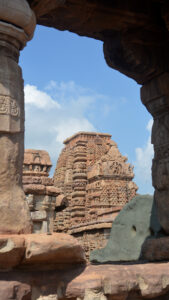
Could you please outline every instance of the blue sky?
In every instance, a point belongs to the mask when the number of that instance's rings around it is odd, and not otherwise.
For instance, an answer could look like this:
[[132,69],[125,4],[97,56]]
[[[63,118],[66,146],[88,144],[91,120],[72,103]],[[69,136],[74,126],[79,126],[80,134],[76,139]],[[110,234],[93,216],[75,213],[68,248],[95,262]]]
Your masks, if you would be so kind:
[[151,161],[153,154],[153,150],[150,141],[150,134],[152,123],[151,117],[142,104],[140,100],[140,86],[132,80],[112,69],[108,67],[104,59],[102,42],[96,40],[83,37],[67,32],[63,32],[49,28],[37,26],[34,38],[21,53],[20,60],[20,65],[22,66],[25,85],[26,119],[25,128],[25,148],[43,149],[47,150],[50,154],[53,163],[55,168],[57,158],[63,145],[62,141],[67,137],[80,130],[103,132],[112,134],[112,138],[117,144],[122,154],[128,156],[128,161],[134,165],[135,178],[134,180],[139,187],[139,193],[153,193],[151,182]]

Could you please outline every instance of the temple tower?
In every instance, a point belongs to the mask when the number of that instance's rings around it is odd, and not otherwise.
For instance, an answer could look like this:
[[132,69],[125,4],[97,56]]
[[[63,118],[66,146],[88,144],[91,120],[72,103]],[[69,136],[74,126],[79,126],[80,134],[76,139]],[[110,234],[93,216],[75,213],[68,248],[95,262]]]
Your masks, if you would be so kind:
[[[80,240],[84,247],[88,256],[90,251],[96,248],[103,247],[109,236],[113,220],[126,203],[132,199],[135,195],[137,190],[137,186],[132,180],[134,176],[133,167],[127,162],[127,158],[121,155],[115,142],[111,141],[111,135],[91,132],[79,132],[64,141],[65,146],[60,155],[57,164],[54,176],[54,185],[60,188],[67,198],[69,202],[69,206],[58,215],[54,223],[54,230],[67,232],[75,236]],[[65,225],[60,220],[66,219]]]

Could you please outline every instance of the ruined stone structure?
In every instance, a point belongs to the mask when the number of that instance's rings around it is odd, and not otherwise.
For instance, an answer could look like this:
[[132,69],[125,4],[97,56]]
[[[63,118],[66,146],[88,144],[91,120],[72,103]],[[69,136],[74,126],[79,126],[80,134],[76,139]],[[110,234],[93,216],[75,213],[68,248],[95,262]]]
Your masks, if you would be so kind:
[[[169,260],[169,172],[169,75],[169,5],[168,0],[116,0],[112,1],[94,0],[0,0],[0,124],[0,155],[1,159],[0,174],[0,299],[7,300],[50,300],[56,299],[115,300],[119,299],[136,300],[150,299],[155,300],[169,300],[169,264],[165,261]],[[76,239],[66,234],[54,234],[50,235],[38,234],[31,234],[31,221],[29,211],[22,188],[22,169],[24,149],[24,108],[23,85],[21,71],[18,65],[19,52],[33,36],[36,20],[39,24],[73,32],[103,41],[105,59],[108,65],[135,80],[142,85],[141,92],[141,100],[153,117],[152,142],[154,146],[155,153],[152,170],[153,184],[155,188],[155,201],[158,217],[165,237],[149,239],[142,245],[144,250],[145,258],[150,261],[157,260],[164,263],[145,264],[109,265],[85,266],[84,255],[83,251]]]
[[62,231],[70,233],[77,237],[82,244],[88,258],[90,250],[103,247],[106,243],[109,236],[112,223],[114,219],[125,204],[129,202],[135,195],[137,190],[137,186],[132,180],[134,176],[133,167],[127,162],[127,158],[121,155],[115,142],[111,140],[111,135],[91,132],[79,132],[64,141],[65,147],[62,151],[58,160],[54,176],[54,185],[62,190],[69,201],[69,206],[58,214],[57,213],[54,228],[56,232]]
[[29,207],[31,214],[31,218],[33,222],[33,233],[53,233],[53,221],[56,217],[56,210],[60,209],[61,210],[67,206],[66,198],[61,192],[59,188],[54,187],[53,183],[53,179],[48,177],[52,165],[50,159],[49,155],[46,151],[42,150],[34,150],[26,149],[24,154],[23,175],[23,187]]

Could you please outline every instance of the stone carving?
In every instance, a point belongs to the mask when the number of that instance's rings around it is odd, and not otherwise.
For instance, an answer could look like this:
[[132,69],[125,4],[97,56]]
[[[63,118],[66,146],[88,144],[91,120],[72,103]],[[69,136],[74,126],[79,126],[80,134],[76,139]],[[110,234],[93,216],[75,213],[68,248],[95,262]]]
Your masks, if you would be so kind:
[[17,105],[17,101],[16,103],[15,99],[11,99],[10,97],[6,96],[0,95],[0,114],[3,114],[10,115],[14,117],[19,117],[20,115],[20,111],[18,106]]
[[49,155],[46,151],[40,150],[34,150],[26,149],[24,154],[23,175],[23,185],[24,191],[26,195],[26,199],[31,213],[31,217],[33,224],[33,233],[53,233],[53,219],[56,218],[56,214],[57,210],[61,210],[67,206],[67,201],[65,197],[61,193],[60,189],[53,186],[53,179],[48,177],[52,165],[50,159]]
[[0,176],[0,233],[27,233],[31,232],[31,223],[29,210],[22,187],[22,168],[24,148],[24,98],[22,72],[20,67],[18,66],[19,52],[25,46],[27,41],[31,39],[35,28],[36,22],[35,16],[33,12],[30,8],[26,0],[5,0],[7,1],[0,0],[0,57],[1,55],[0,64],[0,155],[1,159]]
[[81,241],[85,249],[88,258],[90,251],[96,248],[103,247],[106,243],[109,236],[112,223],[114,219],[123,206],[135,196],[138,187],[132,181],[134,175],[132,166],[126,162],[127,158],[121,155],[117,147],[116,143],[111,140],[111,135],[107,134],[84,132],[80,132],[65,141],[65,146],[58,160],[54,176],[54,185],[62,190],[68,199],[69,203],[68,207],[57,215],[57,218],[54,223],[54,231],[64,231],[74,235]]

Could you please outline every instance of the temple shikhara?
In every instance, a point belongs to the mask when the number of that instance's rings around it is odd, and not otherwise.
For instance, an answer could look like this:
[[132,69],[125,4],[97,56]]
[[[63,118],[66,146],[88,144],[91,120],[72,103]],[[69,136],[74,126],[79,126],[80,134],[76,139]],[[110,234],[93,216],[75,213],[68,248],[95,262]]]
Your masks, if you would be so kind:
[[133,167],[127,162],[127,158],[121,155],[115,142],[111,140],[111,135],[107,134],[90,132],[79,132],[64,141],[65,146],[59,157],[55,171],[54,178],[54,185],[61,190],[68,200],[69,205],[63,210],[57,213],[54,223],[54,231],[59,232],[66,232],[75,236],[83,245],[88,256],[90,250],[102,247],[105,245],[110,234],[110,230],[114,219],[122,208],[127,203],[136,195],[137,187],[132,180],[134,176]]

